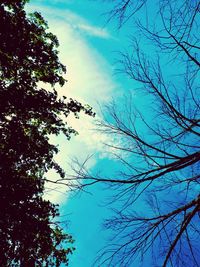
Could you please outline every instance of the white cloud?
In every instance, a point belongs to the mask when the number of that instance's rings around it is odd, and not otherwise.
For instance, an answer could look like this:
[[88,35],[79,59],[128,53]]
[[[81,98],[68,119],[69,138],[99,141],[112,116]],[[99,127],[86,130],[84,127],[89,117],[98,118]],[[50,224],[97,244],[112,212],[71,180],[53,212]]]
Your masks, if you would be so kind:
[[[57,35],[60,43],[60,58],[63,64],[67,65],[67,75],[68,83],[62,88],[58,88],[59,94],[71,97],[83,103],[87,103],[98,110],[97,102],[102,103],[109,100],[113,91],[117,86],[113,80],[112,73],[112,68],[99,53],[95,48],[91,46],[84,34],[80,34],[80,30],[95,37],[109,38],[109,35],[106,31],[94,26],[90,25],[87,21],[73,13],[68,11],[54,10],[40,6],[35,7],[30,5],[30,10],[40,10],[47,20],[51,31]],[[63,166],[67,166],[67,163],[71,157],[78,156],[79,158],[84,160],[87,156],[96,153],[105,155],[105,148],[101,145],[102,138],[105,142],[105,137],[94,131],[93,119],[88,116],[80,116],[82,117],[78,120],[72,117],[68,120],[69,124],[75,128],[79,132],[78,136],[72,138],[69,142],[61,136],[57,139],[51,139],[60,144],[60,153],[56,156],[56,160]],[[46,195],[51,201],[58,202],[66,201],[66,194],[64,195],[66,188],[63,186],[55,188],[55,184],[51,184],[47,184],[48,192]],[[51,179],[56,179],[56,176],[54,172],[50,172],[47,176]],[[90,162],[89,168],[95,164],[95,156]]]
[[86,23],[81,23],[77,25],[77,28],[85,32],[90,35],[102,38],[110,38],[110,34],[105,30],[99,27],[95,27],[90,25]]
[[55,34],[59,37],[60,45],[61,43],[60,57],[62,61],[67,67],[67,76],[68,82],[66,85],[65,90],[67,91],[67,95],[73,96],[88,103],[94,104],[95,100],[104,100],[108,98],[109,92],[111,92],[116,85],[113,82],[111,77],[112,69],[108,64],[96,50],[91,46],[89,44],[74,28],[72,28],[67,24],[62,24],[55,22],[54,24],[57,29]]

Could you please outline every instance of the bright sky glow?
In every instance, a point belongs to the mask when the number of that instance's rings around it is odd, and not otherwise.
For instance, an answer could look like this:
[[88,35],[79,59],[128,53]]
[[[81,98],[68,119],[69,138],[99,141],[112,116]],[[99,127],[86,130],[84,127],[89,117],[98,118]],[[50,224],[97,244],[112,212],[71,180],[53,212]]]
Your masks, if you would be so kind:
[[[80,15],[69,9],[70,5],[63,1],[54,1],[55,6],[50,6],[48,1],[35,1],[28,6],[28,11],[40,11],[47,20],[51,31],[58,37],[60,45],[59,49],[61,62],[67,66],[67,73],[66,77],[69,82],[62,88],[57,88],[60,95],[65,95],[69,98],[71,97],[83,103],[86,103],[93,107],[97,113],[96,120],[99,116],[98,105],[106,102],[111,99],[112,95],[116,96],[120,90],[118,85],[113,76],[113,67],[105,57],[99,43],[99,47],[92,44],[92,40],[99,40],[105,42],[107,46],[111,48],[114,41],[107,29],[94,25],[88,20]],[[92,154],[104,153],[104,149],[101,143],[103,137],[94,131],[92,132],[94,119],[84,115],[83,118],[78,120],[70,116],[68,123],[79,132],[79,136],[73,138],[68,143],[62,137],[54,142],[60,142],[60,154],[56,157],[62,165],[67,163],[71,157],[78,155],[83,159]],[[62,194],[52,192],[51,199],[59,202],[66,201]],[[59,8],[59,3],[65,3],[64,8]],[[95,156],[91,163],[93,165],[95,161]],[[61,191],[64,192],[67,188],[62,188]]]

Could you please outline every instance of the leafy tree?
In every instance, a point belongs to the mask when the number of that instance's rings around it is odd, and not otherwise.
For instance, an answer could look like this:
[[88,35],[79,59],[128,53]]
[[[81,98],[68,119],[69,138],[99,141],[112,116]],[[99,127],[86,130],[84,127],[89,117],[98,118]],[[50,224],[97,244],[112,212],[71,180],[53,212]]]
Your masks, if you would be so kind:
[[[61,167],[54,161],[53,156],[58,152],[58,148],[49,142],[49,136],[63,133],[68,140],[76,131],[68,126],[65,120],[70,113],[74,113],[77,118],[80,111],[93,115],[91,109],[71,99],[58,98],[55,88],[56,84],[64,85],[65,81],[63,75],[66,71],[64,66],[59,62],[57,49],[58,43],[56,36],[49,32],[47,24],[41,15],[36,12],[28,16],[24,10],[24,5],[27,1],[20,0],[16,1],[5,0],[0,3],[0,123],[0,228],[0,266],[60,266],[62,262],[68,266],[68,254],[73,252],[73,241],[71,236],[64,233],[60,225],[55,219],[59,214],[57,206],[43,199],[45,174],[49,169],[55,169],[62,178],[64,173]],[[47,90],[42,87],[45,83],[51,85],[51,89]]]
[[[199,73],[200,61],[199,52],[200,48],[199,27],[200,1],[176,1],[160,0],[157,4],[153,1],[122,1],[118,0],[110,13],[110,18],[117,17],[120,28],[131,18],[136,31],[132,39],[130,52],[121,52],[118,70],[132,80],[137,94],[143,91],[142,99],[148,101],[146,110],[141,100],[137,106],[137,97],[127,97],[122,109],[115,103],[107,106],[105,120],[98,123],[99,130],[112,136],[118,141],[106,144],[111,148],[117,160],[116,169],[122,169],[112,176],[103,176],[90,172],[81,165],[77,169],[77,177],[70,178],[79,181],[82,187],[101,182],[109,185],[113,193],[113,202],[116,201],[115,208],[115,215],[104,224],[106,228],[113,230],[112,242],[100,254],[98,261],[99,266],[134,266],[134,261],[141,255],[141,266],[200,266],[200,256],[198,246],[200,235],[199,217],[200,211],[199,179],[200,175],[200,148],[199,144],[200,130],[200,122]],[[149,264],[150,259],[155,262]],[[146,20],[142,14],[146,14]]]

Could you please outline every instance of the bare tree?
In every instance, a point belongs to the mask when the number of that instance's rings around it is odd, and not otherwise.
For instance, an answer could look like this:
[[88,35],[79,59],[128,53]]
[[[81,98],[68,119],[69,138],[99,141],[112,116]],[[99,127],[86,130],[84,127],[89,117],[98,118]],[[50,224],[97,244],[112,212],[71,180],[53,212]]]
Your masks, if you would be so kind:
[[[110,18],[117,17],[120,27],[130,18],[135,18],[134,23],[142,35],[143,40],[150,46],[144,46],[142,40],[131,38],[132,51],[121,53],[119,71],[126,74],[128,78],[133,80],[136,88],[140,83],[140,88],[135,92],[142,91],[144,99],[149,101],[147,110],[141,110],[134,104],[135,98],[127,97],[122,111],[115,102],[107,106],[107,112],[104,120],[98,123],[99,130],[114,136],[119,142],[108,144],[117,159],[117,168],[123,166],[122,170],[109,177],[91,173],[81,164],[76,170],[77,176],[62,180],[64,182],[76,179],[77,185],[82,188],[100,182],[108,184],[113,190],[113,202],[116,201],[115,208],[115,215],[105,223],[106,228],[113,230],[113,238],[109,245],[101,252],[95,266],[134,266],[134,261],[140,256],[145,267],[145,259],[154,258],[154,266],[200,266],[200,254],[198,248],[200,233],[199,217],[200,213],[200,143],[200,119],[199,76],[200,59],[199,54],[200,46],[199,37],[200,1],[187,1],[159,0],[157,11],[153,5],[155,15],[148,15],[147,20],[141,17],[141,12],[152,9],[152,1],[124,1],[115,1],[116,5],[110,14]],[[141,205],[145,199],[146,204]]]
[[148,0],[140,0],[136,1],[132,0],[118,0],[114,1],[110,0],[105,0],[105,2],[114,2],[112,5],[111,10],[106,13],[108,16],[108,21],[112,20],[112,19],[116,18],[118,22],[118,28],[120,28],[130,19],[139,11],[145,6]]

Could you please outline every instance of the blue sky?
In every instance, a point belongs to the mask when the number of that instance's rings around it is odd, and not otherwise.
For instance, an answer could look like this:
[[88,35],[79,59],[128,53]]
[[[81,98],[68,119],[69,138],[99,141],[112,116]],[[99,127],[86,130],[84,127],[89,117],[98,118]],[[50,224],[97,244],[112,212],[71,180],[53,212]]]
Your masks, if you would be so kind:
[[[134,84],[124,77],[119,75],[114,75],[115,61],[118,56],[117,51],[127,48],[130,25],[127,25],[122,31],[118,31],[114,22],[106,24],[106,16],[102,14],[109,8],[103,1],[71,0],[48,0],[32,0],[27,7],[28,11],[39,10],[48,22],[51,31],[56,34],[59,40],[60,44],[59,52],[61,61],[67,66],[67,73],[66,77],[69,82],[62,88],[57,88],[59,94],[74,98],[93,107],[97,114],[96,119],[101,117],[99,106],[107,103],[113,99],[118,102],[124,93],[133,92]],[[103,230],[102,225],[103,219],[109,217],[111,213],[105,203],[109,193],[100,185],[87,190],[90,192],[75,195],[71,195],[67,192],[65,187],[56,187],[48,184],[46,197],[55,202],[61,204],[61,212],[63,220],[67,219],[70,221],[68,225],[67,231],[71,233],[76,241],[75,243],[76,251],[70,259],[70,267],[90,267],[99,249],[105,245],[108,234]],[[68,123],[79,132],[78,136],[74,137],[68,142],[61,136],[58,138],[52,138],[52,142],[59,144],[60,152],[55,159],[70,173],[73,171],[69,167],[72,157],[78,157],[79,161],[83,160],[89,155],[93,155],[88,164],[89,169],[103,168],[107,167],[108,171],[115,166],[113,159],[109,156],[109,149],[106,150],[102,142],[113,142],[116,140],[107,140],[111,138],[94,131],[94,119],[86,116],[82,116],[78,121],[71,116]],[[142,105],[143,101],[140,95],[133,94],[136,104]],[[56,174],[49,172],[49,177],[53,178]]]

